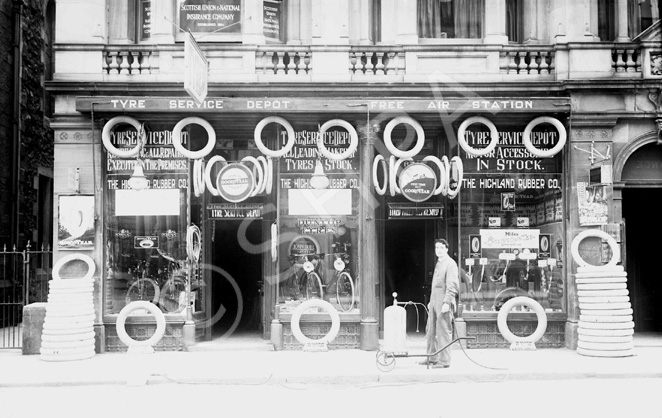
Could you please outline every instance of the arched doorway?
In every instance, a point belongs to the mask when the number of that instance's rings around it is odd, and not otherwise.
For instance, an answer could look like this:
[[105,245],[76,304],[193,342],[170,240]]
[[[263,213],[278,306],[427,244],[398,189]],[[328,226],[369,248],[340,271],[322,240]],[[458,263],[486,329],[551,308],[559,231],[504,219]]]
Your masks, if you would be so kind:
[[662,199],[662,145],[657,145],[657,135],[651,135],[632,142],[630,152],[622,158],[620,168],[617,159],[615,167],[620,173],[620,184],[622,184],[622,213],[625,225],[626,252],[624,259],[628,275],[628,287],[632,306],[636,332],[662,332],[662,281],[660,277],[662,266],[662,247],[659,243],[662,239],[662,225],[659,204]]

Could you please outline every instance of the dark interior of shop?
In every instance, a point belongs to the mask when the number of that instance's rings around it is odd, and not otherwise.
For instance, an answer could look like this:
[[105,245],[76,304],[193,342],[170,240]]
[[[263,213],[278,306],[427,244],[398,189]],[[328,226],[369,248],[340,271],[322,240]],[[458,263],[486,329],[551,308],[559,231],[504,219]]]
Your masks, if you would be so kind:
[[625,220],[626,264],[629,294],[632,305],[636,332],[662,332],[662,281],[660,281],[660,244],[660,238],[662,234],[662,224],[659,220],[659,203],[662,199],[662,189],[648,188],[625,188],[623,194],[623,216]]
[[212,325],[212,336],[217,337],[225,335],[229,332],[256,332],[260,330],[261,312],[260,280],[262,280],[262,254],[243,250],[241,245],[261,243],[262,234],[261,221],[257,220],[252,221],[241,227],[242,221],[230,220],[215,221],[211,259],[215,268],[212,277],[212,311],[213,317],[218,319]]

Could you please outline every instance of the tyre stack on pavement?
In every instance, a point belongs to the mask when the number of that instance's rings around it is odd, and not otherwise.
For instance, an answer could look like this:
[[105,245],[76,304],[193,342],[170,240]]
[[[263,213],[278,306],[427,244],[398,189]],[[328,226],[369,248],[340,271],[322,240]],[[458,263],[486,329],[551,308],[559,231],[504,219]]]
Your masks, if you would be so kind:
[[[92,277],[94,270],[94,264],[91,258],[80,254],[72,254],[63,258],[53,267],[53,280],[49,281],[49,291],[44,322],[40,352],[40,358],[45,361],[64,361],[81,360],[93,357],[95,353],[94,324],[95,313],[93,302],[94,281]],[[63,265],[72,260],[82,260],[88,263],[89,268],[87,273],[82,279],[60,279],[59,271]]]
[[[619,247],[611,236],[600,230],[591,230],[580,233],[573,243],[572,255],[581,267],[577,267],[576,282],[580,315],[578,326],[578,345],[577,352],[582,355],[597,357],[624,357],[633,355],[633,337],[634,331],[633,312],[630,302],[627,286],[627,274],[624,270],[622,265],[615,265],[620,258]],[[612,249],[612,259],[606,266],[595,266],[589,265],[582,260],[578,253],[578,243],[587,236],[597,237],[607,241]]]

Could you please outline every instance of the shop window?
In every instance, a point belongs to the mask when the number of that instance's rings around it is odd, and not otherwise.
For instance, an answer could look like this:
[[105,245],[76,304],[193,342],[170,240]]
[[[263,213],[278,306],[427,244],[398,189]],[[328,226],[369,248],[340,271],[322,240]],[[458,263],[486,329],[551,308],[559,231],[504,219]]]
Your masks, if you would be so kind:
[[285,12],[286,2],[281,0],[263,0],[263,32],[265,37],[269,40],[279,42],[285,42]]
[[[562,152],[550,157],[540,157],[530,153],[523,144],[524,125],[503,126],[498,124],[499,143],[493,151],[479,156],[459,150],[464,166],[462,197],[459,208],[460,242],[459,266],[463,268],[460,302],[466,315],[479,316],[498,311],[507,300],[515,296],[528,296],[539,302],[547,312],[562,312],[564,308],[564,281],[562,274],[563,218],[564,220]],[[559,142],[560,134],[554,126],[542,123],[532,129],[531,142],[540,149],[549,149]],[[466,133],[465,140],[474,149],[484,148],[491,137],[483,125],[473,124]]]
[[484,5],[483,0],[418,0],[417,4],[418,24],[418,28],[419,38],[479,38],[483,37]]
[[518,43],[522,43],[522,36],[523,8],[522,0],[506,0],[506,34],[510,42]]
[[152,25],[151,16],[151,0],[122,0],[118,1],[108,2],[108,29],[109,43],[120,43],[124,44],[129,42],[136,43],[149,40],[151,36],[151,29]]
[[660,7],[659,0],[628,0],[628,33],[631,39],[633,38],[649,27],[655,22],[660,19]]
[[[105,164],[104,191],[105,296],[105,314],[118,314],[123,307],[135,300],[144,300],[156,304],[164,313],[184,315],[187,299],[186,289],[189,278],[187,264],[187,233],[189,164],[187,159],[175,152],[169,142],[170,130],[165,128],[148,131],[146,144],[137,158],[120,158],[108,152]],[[136,147],[138,136],[135,128],[119,123],[110,135],[111,143],[119,150]],[[131,181],[136,164],[142,164],[147,186],[141,190],[131,189],[136,186]],[[191,293],[195,293],[196,281],[191,280]],[[189,137],[184,133],[184,142]]]
[[617,16],[616,11],[616,0],[598,0],[598,37],[603,41],[614,41],[616,37]]
[[[320,154],[314,140],[318,131],[318,122],[297,127],[295,144],[291,151],[280,160],[280,193],[279,234],[281,238],[279,253],[280,266],[278,292],[278,308],[282,314],[289,314],[303,301],[312,298],[321,298],[332,304],[342,315],[359,313],[358,255],[359,220],[357,216],[360,199],[358,186],[360,177],[358,152],[354,152],[341,160],[330,159]],[[333,127],[325,132],[324,139],[325,146],[330,154],[344,153],[351,141],[347,129]],[[285,139],[286,131],[268,133],[266,128],[264,136]]]

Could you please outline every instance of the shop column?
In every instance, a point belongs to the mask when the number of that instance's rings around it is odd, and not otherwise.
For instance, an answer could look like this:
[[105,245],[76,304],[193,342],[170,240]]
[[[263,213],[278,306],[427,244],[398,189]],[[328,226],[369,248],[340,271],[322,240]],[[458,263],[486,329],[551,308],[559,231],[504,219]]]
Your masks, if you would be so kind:
[[378,256],[377,249],[376,208],[378,203],[375,198],[371,188],[372,162],[374,155],[374,140],[377,134],[376,130],[366,121],[358,121],[359,132],[360,146],[361,182],[360,190],[361,198],[359,209],[359,222],[360,226],[359,241],[359,276],[361,316],[360,323],[360,349],[372,351],[379,349],[379,324],[378,299],[376,293],[376,288],[379,270],[377,264]]
[[485,16],[489,16],[485,21],[485,34],[484,43],[489,44],[508,44],[508,38],[505,31],[506,25],[506,4],[505,0],[492,0],[485,2]]

